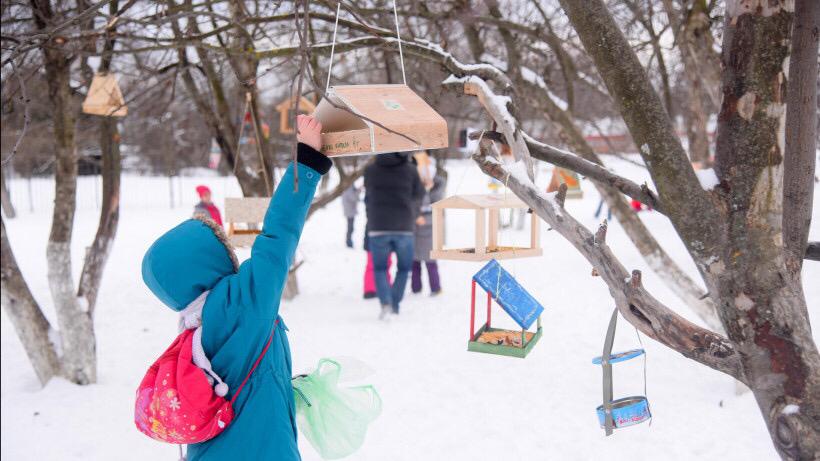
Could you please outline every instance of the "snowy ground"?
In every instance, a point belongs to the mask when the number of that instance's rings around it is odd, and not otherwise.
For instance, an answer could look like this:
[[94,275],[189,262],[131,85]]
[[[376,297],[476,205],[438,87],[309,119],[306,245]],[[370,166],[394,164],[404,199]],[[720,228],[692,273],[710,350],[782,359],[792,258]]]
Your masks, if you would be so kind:
[[[612,302],[601,280],[590,277],[590,266],[559,236],[542,228],[545,257],[502,262],[545,306],[543,338],[526,360],[466,352],[469,323],[469,280],[480,264],[441,261],[444,295],[433,299],[425,295],[407,295],[400,318],[388,324],[377,321],[377,302],[361,300],[363,251],[344,248],[341,205],[336,201],[307,222],[299,254],[307,261],[299,272],[302,295],[281,308],[290,330],[295,372],[306,371],[324,356],[353,356],[366,362],[378,372],[370,378],[382,395],[385,411],[372,427],[363,448],[351,460],[480,459],[598,460],[612,457],[635,460],[767,460],[776,458],[752,395],[735,396],[735,385],[728,377],[692,362],[646,338],[648,391],[655,420],[605,437],[596,422],[594,408],[601,403],[601,372],[589,360],[600,353]],[[41,390],[7,316],[2,316],[2,456],[4,460],[100,460],[175,459],[176,448],[149,440],[133,428],[133,392],[144,371],[175,336],[176,316],[153,297],[140,281],[139,266],[143,254],[153,239],[189,214],[195,179],[185,179],[186,204],[169,210],[167,178],[125,177],[123,211],[118,237],[105,274],[96,317],[99,359],[99,384],[80,388],[57,378]],[[34,293],[50,314],[44,253],[51,215],[41,196],[33,214],[24,195],[18,193],[20,217],[6,222],[14,251]],[[609,227],[608,242],[629,268],[642,268],[647,288],[693,321],[698,321],[653,275],[616,224]],[[79,272],[83,249],[92,239],[98,216],[91,183],[85,180],[75,229],[74,264]],[[468,162],[451,162],[449,193],[486,192],[487,178]],[[616,366],[616,397],[643,393],[641,360]],[[675,258],[685,260],[685,251],[664,217],[647,212],[643,217]],[[586,182],[584,200],[568,201],[567,209],[592,227],[598,222],[592,216],[599,199],[593,187]],[[473,230],[469,215],[453,214],[448,222],[448,240],[465,242]],[[820,284],[805,283],[813,325],[820,325]],[[639,347],[635,330],[621,321],[615,349]],[[219,195],[236,192],[236,185],[225,178],[202,179]],[[621,160],[612,165],[637,180],[643,171]],[[806,263],[804,280],[820,280],[820,263]],[[503,230],[502,241],[524,243],[527,233]],[[304,460],[320,459],[303,437],[300,441]],[[811,238],[820,240],[820,223],[815,218]],[[364,220],[358,219],[356,241],[359,245]],[[545,185],[550,176],[542,171],[538,182]],[[815,197],[815,216],[819,216],[820,197]],[[13,183],[13,194],[27,186]],[[695,268],[688,260],[684,266],[693,273]]]

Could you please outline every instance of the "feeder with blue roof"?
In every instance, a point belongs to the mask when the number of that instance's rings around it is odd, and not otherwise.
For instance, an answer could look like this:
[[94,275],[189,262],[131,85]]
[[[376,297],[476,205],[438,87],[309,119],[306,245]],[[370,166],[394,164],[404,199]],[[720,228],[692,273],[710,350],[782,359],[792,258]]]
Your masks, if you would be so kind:
[[[468,347],[469,351],[523,358],[527,356],[542,335],[541,314],[544,310],[543,306],[524,289],[494,258],[472,277],[470,332]],[[493,299],[522,329],[518,331],[491,327],[492,303]],[[485,324],[475,331],[476,304],[476,288],[478,284],[487,294],[487,311]],[[536,324],[536,331],[527,331],[534,323]]]

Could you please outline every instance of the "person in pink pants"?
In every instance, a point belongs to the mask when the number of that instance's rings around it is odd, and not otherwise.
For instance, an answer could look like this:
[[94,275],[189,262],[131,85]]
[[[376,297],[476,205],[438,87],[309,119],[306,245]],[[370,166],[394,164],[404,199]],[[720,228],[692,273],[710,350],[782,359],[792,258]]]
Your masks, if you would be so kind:
[[[367,262],[364,277],[364,299],[369,299],[377,297],[374,272],[372,253],[367,250]],[[388,283],[392,284],[390,269],[392,261],[392,255],[388,257],[387,268],[387,275]]]
[[[367,253],[367,261],[364,276],[364,288],[363,295],[364,299],[371,299],[376,297],[377,295],[374,272],[374,267],[372,254],[369,249],[369,244],[367,236],[367,229],[365,232],[364,243],[363,247]],[[390,271],[392,260],[392,255],[389,255],[387,263],[387,277],[388,283],[392,285],[392,281]]]

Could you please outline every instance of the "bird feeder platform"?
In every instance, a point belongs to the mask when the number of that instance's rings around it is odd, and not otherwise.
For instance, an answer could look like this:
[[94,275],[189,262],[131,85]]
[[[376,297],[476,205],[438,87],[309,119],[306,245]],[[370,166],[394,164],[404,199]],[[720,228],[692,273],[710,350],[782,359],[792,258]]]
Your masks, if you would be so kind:
[[95,115],[105,116],[124,117],[127,113],[127,108],[115,75],[110,73],[96,73],[93,78],[86,97],[82,104],[82,109],[84,113]]
[[[468,351],[523,358],[529,354],[542,335],[541,314],[544,309],[497,261],[492,260],[473,276],[471,296],[470,336],[468,342]],[[492,304],[493,299],[520,326],[522,330],[510,330],[491,327]],[[475,329],[476,291],[477,284],[487,292],[487,308],[486,321],[476,333]],[[527,331],[536,322],[536,331]]]
[[225,219],[227,226],[227,233],[230,243],[236,247],[248,247],[252,245],[256,237],[261,231],[263,221],[271,199],[268,197],[247,197],[243,198],[225,198]]
[[[498,245],[499,227],[499,209],[528,209],[527,205],[513,194],[487,194],[485,195],[455,195],[432,204],[433,214],[433,247],[430,255],[432,259],[458,260],[465,261],[482,261],[542,256],[543,251],[540,247],[540,220],[531,214],[530,244],[524,247],[508,246],[502,246]],[[475,245],[471,248],[444,248],[444,213],[445,209],[466,209],[475,211]]]

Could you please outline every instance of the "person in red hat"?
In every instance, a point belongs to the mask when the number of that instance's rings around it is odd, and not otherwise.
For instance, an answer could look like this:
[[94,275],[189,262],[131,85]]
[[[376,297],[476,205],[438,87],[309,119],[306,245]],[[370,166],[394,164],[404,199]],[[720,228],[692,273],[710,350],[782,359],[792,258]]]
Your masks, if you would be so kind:
[[200,185],[195,188],[201,200],[194,208],[194,215],[203,215],[210,218],[219,225],[223,225],[219,209],[213,203],[211,199],[211,191],[206,185]]

